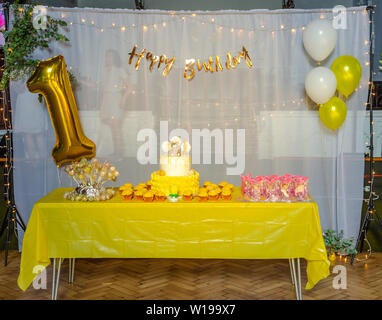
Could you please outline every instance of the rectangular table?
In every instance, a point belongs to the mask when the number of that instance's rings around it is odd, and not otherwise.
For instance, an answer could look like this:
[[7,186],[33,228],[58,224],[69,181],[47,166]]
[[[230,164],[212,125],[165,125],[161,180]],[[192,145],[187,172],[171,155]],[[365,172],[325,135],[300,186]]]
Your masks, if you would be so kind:
[[119,194],[109,201],[99,202],[80,202],[65,200],[62,195],[71,188],[60,188],[53,191],[35,203],[24,235],[18,284],[25,291],[37,275],[33,271],[36,266],[48,267],[51,258],[180,258],[221,259],[287,259],[304,258],[307,262],[307,280],[306,289],[311,289],[320,280],[329,275],[329,263],[322,235],[317,204],[313,202],[301,203],[262,203],[248,202],[241,200],[240,188],[235,187],[232,201],[219,201],[200,202],[196,199],[190,202],[161,202],[123,201]]

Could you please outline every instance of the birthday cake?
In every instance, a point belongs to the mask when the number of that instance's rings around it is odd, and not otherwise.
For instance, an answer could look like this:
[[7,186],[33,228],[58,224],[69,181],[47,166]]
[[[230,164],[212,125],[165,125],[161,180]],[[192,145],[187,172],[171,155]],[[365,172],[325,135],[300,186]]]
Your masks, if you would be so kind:
[[169,141],[164,142],[161,147],[164,154],[160,155],[159,162],[159,170],[152,173],[151,177],[152,189],[155,192],[162,192],[168,196],[170,193],[171,186],[177,189],[179,194],[183,194],[184,191],[190,191],[194,194],[197,194],[199,189],[199,173],[196,171],[191,169],[191,158],[189,154],[191,147],[189,143],[184,140],[183,143],[180,137],[174,137]]

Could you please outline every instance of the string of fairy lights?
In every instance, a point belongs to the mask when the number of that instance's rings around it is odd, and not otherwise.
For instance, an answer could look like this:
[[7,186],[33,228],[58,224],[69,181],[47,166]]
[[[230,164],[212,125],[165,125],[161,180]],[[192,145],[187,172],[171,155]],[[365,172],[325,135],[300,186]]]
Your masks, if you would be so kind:
[[[369,210],[370,203],[372,204],[374,200],[378,198],[377,194],[373,190],[375,176],[376,172],[375,171],[373,158],[374,148],[373,138],[375,134],[373,127],[374,123],[373,116],[373,101],[375,101],[375,86],[372,81],[374,75],[377,73],[371,69],[369,71],[368,94],[368,100],[365,104],[365,107],[370,109],[369,112],[370,121],[369,125],[370,129],[370,142],[371,142],[369,147],[371,152],[369,162],[370,160],[370,172],[371,176],[369,182],[370,191],[369,198],[364,200],[367,206],[367,210]],[[360,262],[368,260],[372,254],[372,248],[370,243],[367,238],[367,230],[360,230],[364,233],[364,237],[363,241],[367,243],[368,247],[367,251],[363,258],[359,258],[355,256],[352,257],[351,263],[353,263],[354,257],[357,262]],[[370,38],[369,47],[369,51],[373,52],[373,41],[374,36],[373,23],[373,14],[375,14],[375,4],[369,11],[369,20],[370,28],[369,32]],[[356,247],[359,244],[357,239]],[[363,228],[362,223],[361,224],[361,228]],[[365,144],[368,145],[368,143]],[[364,265],[367,266],[367,264]]]
[[[156,32],[170,27],[172,22],[183,23],[187,21],[191,21],[201,25],[209,25],[215,27],[217,32],[228,31],[238,36],[243,36],[246,32],[249,38],[255,37],[257,32],[271,32],[273,40],[277,32],[290,32],[296,34],[305,30],[306,26],[288,26],[284,24],[280,24],[277,28],[267,26],[264,22],[257,26],[253,26],[250,28],[239,28],[220,23],[217,15],[201,13],[187,13],[170,11],[165,18],[152,23],[141,23],[119,24],[112,21],[107,24],[99,25],[94,19],[87,17],[69,14],[66,12],[59,12],[60,17],[67,22],[69,27],[74,26],[94,28],[101,33],[113,30],[112,35],[116,35],[120,33],[135,31],[150,32],[148,31]],[[297,97],[286,100],[280,101],[277,104],[284,107],[288,105],[297,106],[306,101],[306,98]],[[322,10],[319,16],[321,19],[332,18],[332,12]],[[264,108],[271,106],[276,107],[275,102],[271,103],[263,103]],[[347,10],[354,15],[361,10]],[[362,14],[366,16],[367,10],[362,8]],[[364,43],[367,48],[370,41],[366,39]],[[357,89],[362,89],[362,85],[367,85],[367,83],[361,83]],[[137,93],[135,89],[130,92],[133,96]],[[369,61],[365,61],[365,66],[369,66]],[[363,54],[370,55],[367,49]],[[202,103],[208,108],[210,104]],[[198,102],[197,107],[202,106]],[[252,121],[256,121],[255,116]],[[158,14],[156,11],[152,14]],[[70,70],[73,67],[69,66]],[[233,108],[235,111],[235,104]],[[147,14],[147,11],[143,14]],[[264,116],[262,119],[265,120]],[[248,104],[253,105],[253,103]]]
[[[13,153],[12,138],[10,135],[12,129],[11,116],[12,110],[8,106],[10,102],[9,94],[6,93],[7,88],[0,91],[0,112],[2,117],[3,123],[3,128],[6,132],[4,136],[5,144],[1,147],[5,150],[4,155],[4,165],[3,174],[4,192],[3,192],[5,203],[8,207],[13,203],[12,184],[12,171],[14,167],[12,164],[13,157]],[[17,237],[17,225],[15,221],[16,208],[13,207],[9,210],[12,210],[12,215],[10,216],[12,223],[13,227],[13,231]],[[2,73],[4,66],[4,58],[2,57],[0,59],[1,71]]]
[[[17,238],[18,232],[18,226],[24,231],[26,230],[26,226],[16,207],[14,196],[14,184],[13,180],[14,160],[13,139],[12,120],[12,111],[9,84],[2,90],[0,90],[0,110],[3,122],[3,128],[1,128],[7,132],[4,134],[5,144],[2,148],[5,149],[4,158],[3,180],[4,186],[4,201],[7,207],[1,231],[6,232],[5,255],[4,265],[7,265],[10,240],[10,233],[13,232]],[[0,68],[1,74],[4,70],[6,61],[3,56],[0,59]],[[8,30],[9,24],[8,15],[8,11],[6,11],[5,16],[5,29]]]
[[[73,19],[74,17],[66,12],[59,12],[60,17],[68,23],[68,26],[73,26],[90,27],[95,29],[102,33],[108,31],[120,32],[131,31],[155,32],[169,27],[171,22],[178,22],[183,23],[190,20],[201,25],[207,25],[214,26],[218,32],[225,30],[240,36],[247,32],[249,37],[255,36],[257,31],[264,32],[271,32],[273,37],[277,31],[296,33],[304,31],[306,26],[289,26],[281,24],[277,27],[268,27],[265,23],[261,23],[258,27],[254,26],[250,28],[239,28],[224,24],[219,23],[218,15],[180,12],[170,11],[165,19],[148,24],[135,23],[127,24],[118,24],[114,22],[101,26],[93,19],[85,17],[77,17],[78,22]],[[283,107],[296,105],[298,106],[306,102],[306,98],[295,97],[276,103],[261,103],[264,109],[278,105]],[[320,19],[332,18],[333,13],[323,9],[319,16]],[[364,54],[369,56],[369,47],[370,41],[366,38],[363,43],[367,49]],[[355,91],[362,89],[363,85],[367,87],[367,82],[361,83]],[[349,13],[355,14],[361,10],[354,10],[348,9]],[[132,89],[131,93],[133,96],[140,92]],[[367,15],[367,9],[361,9],[363,15]],[[365,67],[370,65],[370,61],[364,61]],[[210,103],[203,103],[203,106],[209,107]],[[201,103],[196,103],[197,108],[201,108]],[[221,103],[211,103],[219,107]],[[48,10],[61,10],[59,9],[49,8]],[[237,106],[234,104],[232,108],[236,110]],[[72,65],[68,68],[72,71]],[[246,103],[249,105],[255,105],[252,103]],[[258,120],[254,116],[253,121]],[[237,121],[237,118],[233,118],[233,121]],[[262,117],[263,122],[266,117]],[[156,11],[152,14],[158,14]],[[289,112],[293,114],[294,110]],[[272,117],[272,113],[268,116]],[[366,141],[365,145],[369,144]]]
[[[256,31],[265,32],[290,31],[292,33],[300,32],[305,30],[306,25],[298,26],[288,26],[284,24],[281,24],[277,27],[268,27],[266,23],[262,23],[258,26],[244,27],[237,28],[230,25],[219,23],[216,16],[210,17],[210,15],[203,14],[178,12],[170,11],[167,18],[158,21],[153,23],[144,23],[118,24],[115,22],[111,22],[110,24],[101,26],[97,24],[95,20],[81,17],[79,22],[68,19],[69,15],[64,12],[60,13],[61,18],[67,22],[69,26],[73,25],[86,26],[95,28],[101,32],[109,30],[124,32],[133,29],[140,29],[144,32],[151,30],[155,32],[162,28],[166,28],[170,22],[176,21],[182,23],[186,21],[191,21],[196,22],[202,25],[210,25],[216,27],[217,31],[227,30],[233,33],[235,32],[239,34],[247,31],[250,36]],[[332,18],[332,13],[320,13],[320,19]],[[349,10],[352,14],[356,14],[358,10]],[[362,9],[362,14],[367,15],[366,9]]]
[[[66,12],[59,13],[61,18],[67,22],[69,27],[72,26],[88,27],[96,29],[100,32],[113,31],[113,34],[120,32],[121,33],[125,32],[138,31],[148,32],[150,31],[155,32],[169,27],[171,21],[184,22],[187,20],[191,20],[201,25],[206,24],[216,27],[216,31],[219,32],[226,30],[239,36],[244,35],[245,31],[246,31],[249,37],[255,37],[257,31],[266,32],[271,32],[273,39],[277,31],[290,32],[293,34],[304,31],[306,26],[289,26],[281,24],[276,28],[270,28],[264,23],[259,25],[258,27],[254,26],[249,29],[240,27],[241,28],[233,27],[231,25],[219,24],[217,16],[211,16],[204,14],[177,12],[169,12],[166,18],[150,24],[135,23],[125,24],[120,24],[111,21],[107,24],[101,26],[93,19],[84,16],[80,17],[71,15]],[[333,13],[326,12],[322,12],[319,17],[322,19],[331,18]],[[369,40],[365,38],[364,42],[366,49],[363,55],[370,55],[368,48]],[[288,101],[282,101],[278,104],[285,105],[293,101],[297,101],[301,98],[297,97]],[[350,10],[351,14],[355,14],[361,10]],[[367,85],[367,83],[361,83],[358,88],[361,89],[363,85]],[[362,9],[362,14],[367,15],[366,9]],[[364,65],[369,66],[370,62],[365,60]],[[74,16],[79,22],[75,21]],[[224,57],[224,54],[219,55]]]
[[[11,169],[8,162],[10,156],[8,153],[9,148],[7,147],[10,142],[9,132],[4,135],[6,145],[2,147],[6,149],[4,154],[5,160],[4,171],[3,176],[4,174],[4,182],[6,201],[7,204],[10,204],[10,199],[8,199],[9,192],[7,192],[10,185],[9,176]],[[6,97],[5,89],[1,90],[0,99],[0,111],[2,116],[3,124],[3,130],[9,131],[12,128],[11,123],[11,109],[7,108]],[[2,56],[0,59],[0,65],[3,66],[4,64],[4,59]],[[3,71],[3,67],[1,67],[1,71]]]

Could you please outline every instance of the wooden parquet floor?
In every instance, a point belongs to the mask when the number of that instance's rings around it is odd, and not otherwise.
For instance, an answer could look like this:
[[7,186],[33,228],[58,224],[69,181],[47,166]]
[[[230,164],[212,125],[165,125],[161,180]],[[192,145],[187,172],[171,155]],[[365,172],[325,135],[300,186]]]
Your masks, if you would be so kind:
[[[261,299],[283,300],[290,299],[295,299],[295,292],[290,279],[289,264],[287,260],[211,260],[177,259],[77,259],[74,284],[68,284],[68,259],[63,262],[61,273],[61,278],[58,295],[58,299],[88,299],[92,300],[105,299],[203,299],[242,299],[246,300]],[[321,281],[311,290],[303,290],[303,299],[308,300],[318,300],[322,299],[333,300],[361,299],[378,300],[382,299],[382,253],[375,253],[365,262],[357,262],[353,266],[338,259],[336,263],[346,265],[347,275],[347,289],[334,289],[332,285],[333,280],[336,275],[332,273],[329,277]],[[47,270],[48,280],[47,290],[36,290],[31,285],[25,293],[19,289],[16,283],[19,271],[20,254],[16,251],[10,251],[8,267],[4,267],[4,252],[1,252],[0,265],[0,299],[50,299],[52,270],[50,265]],[[306,282],[306,264],[303,259],[302,266],[302,282],[304,287]]]

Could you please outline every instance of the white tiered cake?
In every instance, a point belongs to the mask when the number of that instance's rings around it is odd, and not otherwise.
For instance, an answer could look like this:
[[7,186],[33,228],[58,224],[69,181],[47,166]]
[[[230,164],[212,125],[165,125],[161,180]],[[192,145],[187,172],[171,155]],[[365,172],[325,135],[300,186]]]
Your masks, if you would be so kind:
[[198,193],[199,185],[199,173],[194,170],[191,170],[191,157],[188,155],[191,148],[188,142],[184,141],[182,144],[180,137],[174,137],[169,141],[162,144],[162,149],[166,154],[160,155],[159,167],[160,171],[153,172],[151,176],[152,188],[153,191],[163,192],[168,196],[170,193],[170,186],[176,185],[180,194],[189,189],[194,194]]
[[159,169],[164,171],[166,174],[166,176],[184,176],[189,175],[194,173],[191,169],[191,157],[185,155],[181,156],[177,156],[161,155],[160,158]]

